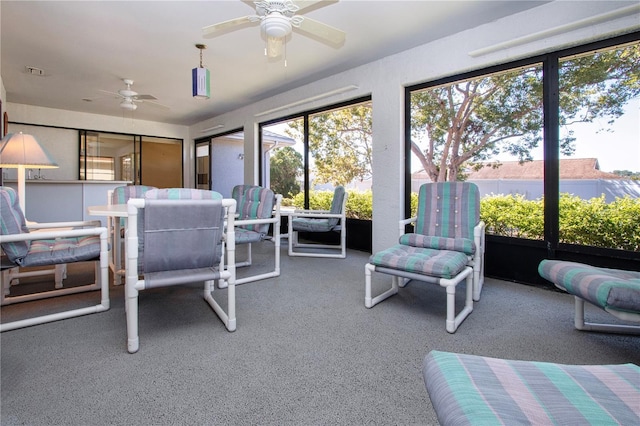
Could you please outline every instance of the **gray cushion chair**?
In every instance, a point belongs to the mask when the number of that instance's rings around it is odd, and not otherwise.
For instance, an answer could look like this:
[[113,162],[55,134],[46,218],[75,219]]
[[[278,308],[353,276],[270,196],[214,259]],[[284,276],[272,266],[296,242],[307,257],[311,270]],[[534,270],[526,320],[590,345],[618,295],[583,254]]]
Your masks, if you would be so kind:
[[620,320],[632,322],[640,322],[640,272],[597,267],[575,262],[545,259],[539,264],[538,271],[541,276],[559,288],[574,296],[575,304],[574,324],[577,330],[610,332],[632,334],[640,334],[640,325],[592,323],[585,321],[585,301],[609,313]]
[[[130,353],[139,351],[138,318],[138,299],[140,291],[153,288],[204,282],[204,298],[221,320],[229,332],[236,330],[235,288],[235,237],[234,226],[236,202],[232,199],[223,199],[219,193],[211,191],[180,188],[148,190],[144,199],[132,198],[127,203],[128,214],[126,240],[127,267],[125,289],[125,302],[127,325],[127,346]],[[227,282],[227,312],[213,296],[216,281]],[[226,261],[224,265],[222,255],[224,250]]]
[[[484,279],[483,275],[484,253],[484,232],[485,224],[480,219],[480,197],[478,188],[475,184],[466,182],[440,182],[423,184],[419,189],[417,216],[399,221],[400,238],[398,244],[370,256],[369,261],[365,266],[365,306],[369,308],[397,293],[399,287],[403,287],[411,280],[421,282],[434,283],[446,288],[447,300],[446,329],[453,334],[462,322],[473,311],[473,300],[479,300]],[[372,293],[372,272],[379,272],[392,276],[391,288],[374,297]],[[456,286],[466,279],[465,307],[456,314],[455,302]],[[414,233],[405,233],[405,226],[414,223]]]
[[[20,267],[34,267],[67,264],[78,262],[93,261],[96,265],[96,282],[90,286],[101,291],[100,303],[90,307],[79,308],[1,324],[0,331],[5,331],[109,310],[108,265],[108,236],[106,227],[101,227],[99,221],[77,221],[34,224],[27,226],[23,213],[20,208],[17,193],[10,187],[0,187],[0,244],[3,254],[1,259],[2,269]],[[40,298],[87,291],[86,285],[70,289],[60,289],[43,292]]]
[[640,425],[640,368],[633,364],[605,365],[569,365],[543,362],[511,360],[438,351],[431,351],[425,358],[423,364],[423,375],[428,394],[441,426],[483,425]]
[[[346,207],[348,194],[343,186],[337,186],[334,191],[330,210],[296,210],[289,214],[288,231],[288,256],[332,258],[346,258]],[[303,243],[299,241],[299,232],[314,233],[320,233],[339,232],[339,244],[328,244],[307,242]]]
[[[124,261],[122,247],[122,239],[124,236],[125,219],[109,216],[107,219],[107,226],[112,250],[111,251],[110,268],[113,274],[114,285],[122,285],[124,278]],[[155,187],[146,185],[127,185],[123,186],[119,186],[108,192],[107,204],[112,205],[117,204],[121,205],[126,204],[130,198],[143,198],[145,193],[152,189],[156,189]]]
[[[236,285],[280,276],[280,229],[281,215],[280,211],[282,195],[274,193],[271,189],[253,185],[236,185],[232,191],[232,198],[236,200],[237,206],[237,220],[235,221],[236,245],[246,245],[247,249],[246,260],[236,263],[236,267],[252,266],[252,244],[268,240],[274,243],[274,268],[268,272],[236,278]],[[269,229],[273,225],[273,235],[269,237]]]

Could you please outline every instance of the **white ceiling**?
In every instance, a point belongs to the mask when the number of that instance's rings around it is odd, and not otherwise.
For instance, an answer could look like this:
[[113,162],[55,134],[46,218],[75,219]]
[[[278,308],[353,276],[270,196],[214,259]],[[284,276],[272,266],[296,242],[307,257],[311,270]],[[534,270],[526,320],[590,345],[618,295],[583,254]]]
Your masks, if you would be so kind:
[[[264,44],[258,25],[245,27],[211,39],[202,38],[201,27],[255,13],[250,3],[237,0],[197,1],[4,1],[0,3],[1,25],[1,74],[9,102],[106,115],[129,116],[139,119],[189,125],[257,101],[275,94],[412,47],[546,3],[539,1],[368,1],[344,0],[308,11],[304,15],[346,31],[346,41],[342,47],[334,48],[294,32],[286,45],[287,67],[283,60],[269,61],[264,55]],[[134,113],[120,109],[118,99],[108,96],[87,102],[82,99],[104,96],[99,89],[115,92],[124,87],[123,78],[134,79],[133,91],[155,96],[168,110],[143,102]],[[211,72],[211,100],[199,100],[191,97],[191,70],[199,64],[198,42],[206,44],[202,62]],[[25,66],[44,69],[43,77],[27,74]]]

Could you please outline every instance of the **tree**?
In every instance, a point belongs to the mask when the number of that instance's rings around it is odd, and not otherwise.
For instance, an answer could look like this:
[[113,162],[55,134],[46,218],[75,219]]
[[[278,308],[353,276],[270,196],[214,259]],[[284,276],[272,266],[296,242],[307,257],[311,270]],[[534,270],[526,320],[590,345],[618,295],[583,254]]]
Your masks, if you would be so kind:
[[291,198],[300,192],[300,186],[297,178],[301,174],[303,167],[303,160],[301,154],[291,147],[284,147],[276,150],[270,160],[270,185],[272,190],[276,193],[282,194],[284,198]]
[[[532,66],[528,68],[455,83],[412,93],[411,101],[412,115],[411,121],[412,131],[411,151],[419,160],[432,181],[456,180],[462,177],[463,166],[475,166],[504,151],[518,157],[520,161],[532,161],[531,150],[539,145],[542,139],[542,66]],[[631,99],[640,95],[640,82],[637,72],[640,67],[639,43],[626,47],[577,57],[562,61],[559,71],[560,75],[560,126],[568,126],[576,122],[593,122],[595,118],[608,117],[610,123],[623,114],[623,107]],[[574,152],[574,135],[570,129],[560,142],[561,152],[567,156]]]
[[[316,183],[330,183],[334,185],[346,185],[357,179],[363,180],[371,178],[371,138],[372,132],[371,103],[367,103],[332,111],[322,113],[311,116],[309,122],[309,150],[313,160],[313,176]],[[295,120],[289,123],[288,135],[301,140],[303,120]]]

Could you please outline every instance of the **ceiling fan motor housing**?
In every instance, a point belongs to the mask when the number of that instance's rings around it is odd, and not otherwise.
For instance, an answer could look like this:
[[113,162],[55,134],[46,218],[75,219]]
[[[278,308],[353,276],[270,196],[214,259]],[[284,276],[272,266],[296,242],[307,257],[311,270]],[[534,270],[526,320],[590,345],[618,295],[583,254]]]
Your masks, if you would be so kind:
[[281,38],[288,36],[292,32],[292,27],[290,19],[278,12],[272,12],[264,18],[261,22],[261,28],[268,37]]

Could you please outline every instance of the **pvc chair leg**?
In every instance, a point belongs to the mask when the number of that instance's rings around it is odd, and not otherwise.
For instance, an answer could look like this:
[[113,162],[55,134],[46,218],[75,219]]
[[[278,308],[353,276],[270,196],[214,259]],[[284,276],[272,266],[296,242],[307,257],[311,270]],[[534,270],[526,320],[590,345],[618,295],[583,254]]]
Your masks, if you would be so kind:
[[466,268],[466,287],[465,306],[457,316],[455,313],[455,299],[456,287],[459,282],[458,277],[454,277],[454,281],[452,284],[446,285],[447,299],[447,311],[446,330],[450,333],[455,333],[455,332],[459,326],[473,310],[473,272],[470,268]]
[[396,277],[392,277],[392,283],[391,288],[387,290],[375,297],[371,297],[371,276],[373,271],[375,271],[375,265],[368,263],[365,266],[365,307],[370,308],[382,301],[398,293],[398,283]]
[[133,284],[126,283],[125,292],[126,296],[125,301],[125,307],[127,330],[127,348],[129,353],[136,353],[139,349],[138,320],[138,291]]

